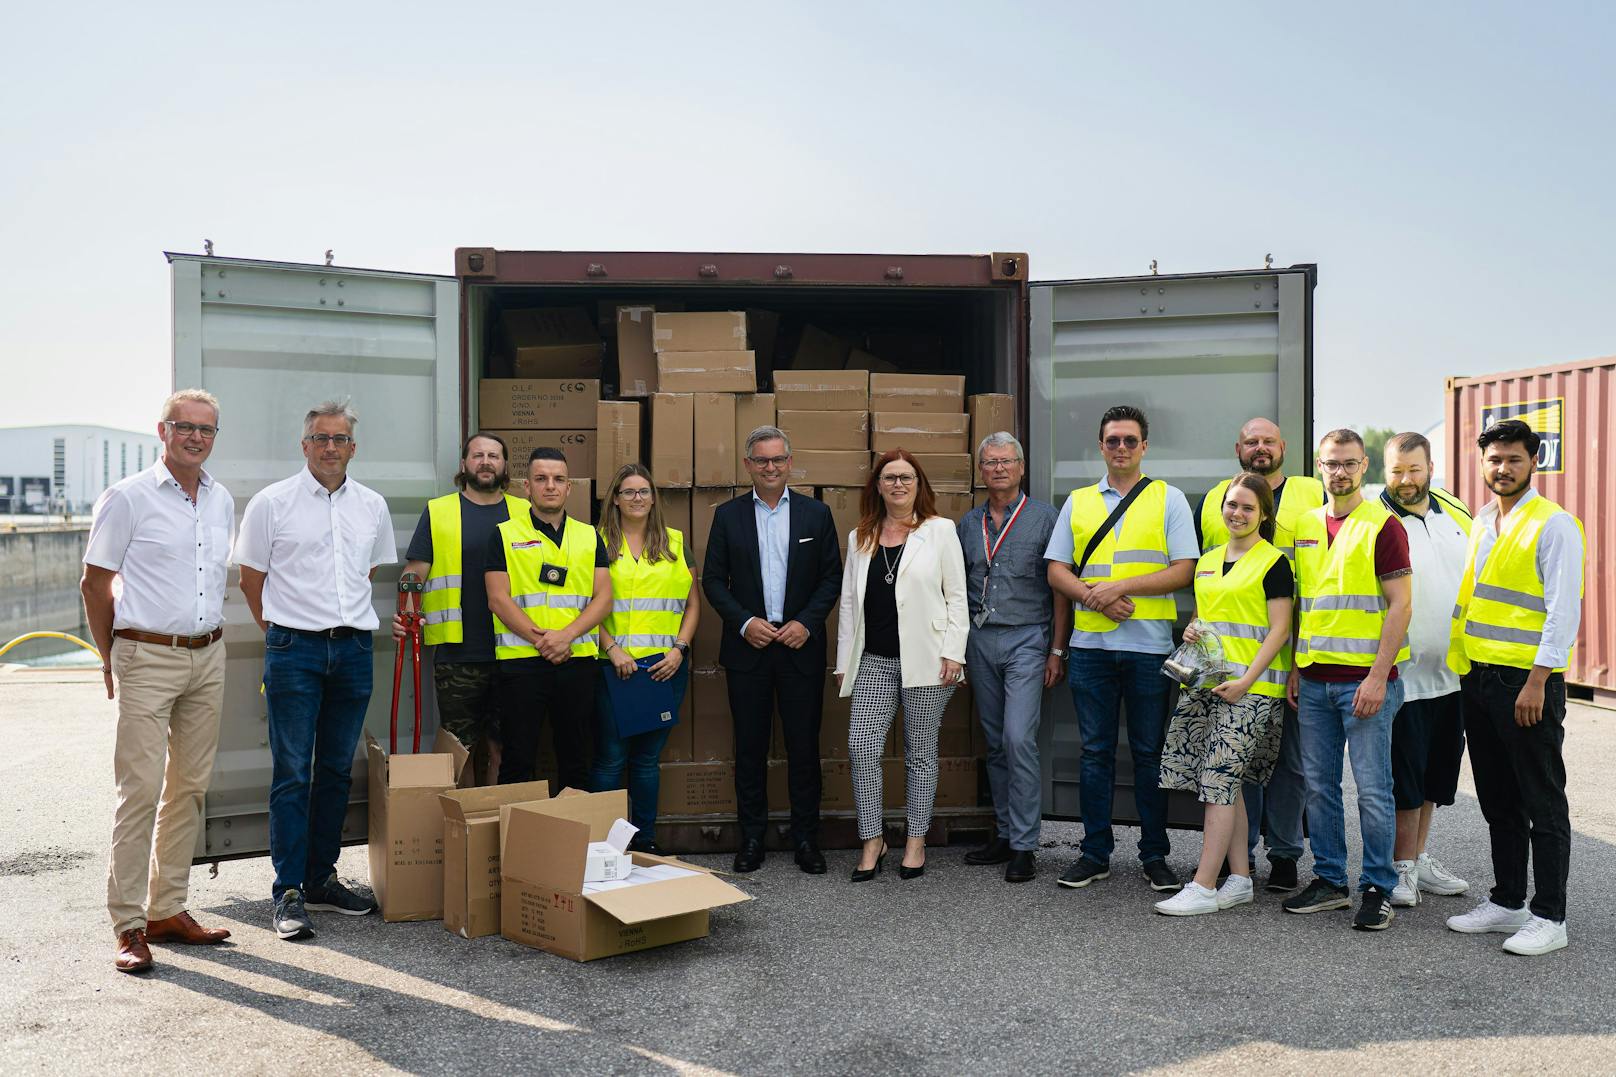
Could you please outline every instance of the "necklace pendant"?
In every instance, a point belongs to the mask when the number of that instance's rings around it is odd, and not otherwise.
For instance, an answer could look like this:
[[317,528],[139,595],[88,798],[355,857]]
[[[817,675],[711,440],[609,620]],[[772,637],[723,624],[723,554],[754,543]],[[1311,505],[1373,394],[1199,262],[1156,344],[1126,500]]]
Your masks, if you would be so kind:
[[885,574],[884,579],[887,584],[892,584],[894,581],[894,574],[890,572]]

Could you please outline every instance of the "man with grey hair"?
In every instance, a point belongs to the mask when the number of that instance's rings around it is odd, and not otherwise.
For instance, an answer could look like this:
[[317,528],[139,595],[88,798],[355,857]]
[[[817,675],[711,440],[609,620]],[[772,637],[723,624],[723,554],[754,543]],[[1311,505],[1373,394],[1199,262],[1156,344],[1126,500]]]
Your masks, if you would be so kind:
[[264,689],[272,764],[269,846],[274,867],[272,927],[282,939],[304,938],[314,933],[307,907],[358,916],[375,910],[375,902],[346,888],[335,875],[343,822],[347,812],[353,760],[373,686],[373,634],[380,624],[372,602],[371,579],[377,566],[397,561],[389,508],[382,496],[346,474],[356,450],[356,415],[346,402],[326,402],[307,413],[301,444],[307,467],[255,494],[246,508],[234,553],[248,607],[265,636]]
[[751,872],[762,866],[767,815],[766,770],[774,712],[779,710],[785,742],[795,863],[807,874],[823,874],[827,868],[818,841],[821,771],[819,737],[827,655],[825,622],[840,593],[841,561],[830,508],[814,498],[794,497],[787,487],[791,462],[790,442],[779,428],[765,425],[750,432],[744,464],[754,483],[751,491],[716,508],[706,549],[702,583],[704,594],[723,622],[719,659],[725,670],[735,738],[735,781],[742,842],[733,865],[737,872]]
[[230,936],[227,930],[202,928],[185,909],[189,877],[204,796],[213,770],[224,692],[223,604],[235,504],[230,493],[203,469],[219,430],[219,401],[203,389],[185,389],[167,398],[157,430],[163,450],[152,466],[109,487],[96,502],[85,555],[81,588],[89,631],[100,653],[107,698],[119,701],[113,764],[117,795],[107,883],[107,905],[117,940],[115,968],[129,974],[152,968],[148,942],[215,945]]
[[1064,679],[1066,651],[1061,647],[1070,613],[1070,600],[1051,591],[1043,558],[1058,516],[1052,505],[1031,498],[1021,490],[1026,464],[1021,444],[1010,432],[1000,431],[986,436],[975,451],[988,499],[964,515],[956,525],[965,560],[972,629],[967,644],[967,662],[975,687],[974,694],[987,747],[987,770],[998,830],[986,845],[965,854],[969,864],[1006,864],[1006,882],[1026,882],[1036,877],[1035,853],[1040,837],[1042,779],[1037,744],[1043,691]]

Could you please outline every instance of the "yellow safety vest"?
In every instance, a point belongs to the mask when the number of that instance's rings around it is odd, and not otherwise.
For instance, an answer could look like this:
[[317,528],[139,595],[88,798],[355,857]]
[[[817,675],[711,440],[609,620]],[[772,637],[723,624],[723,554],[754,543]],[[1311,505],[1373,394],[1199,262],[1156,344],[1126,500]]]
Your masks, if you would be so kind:
[[[1277,547],[1261,539],[1224,573],[1227,544],[1216,546],[1197,561],[1194,582],[1197,616],[1218,631],[1232,681],[1244,675],[1254,661],[1270,629],[1263,580],[1269,570],[1284,556]],[[1255,681],[1250,693],[1275,698],[1283,698],[1291,659],[1291,648],[1287,643]]]
[[1473,517],[1468,507],[1455,496],[1433,485],[1429,490],[1429,496],[1441,504],[1443,508],[1458,524],[1467,536],[1471,535]]
[[[1453,618],[1448,657],[1448,667],[1461,674],[1469,673],[1472,661],[1526,669],[1534,666],[1547,614],[1543,584],[1536,565],[1536,549],[1544,525],[1564,508],[1540,495],[1517,507],[1504,522],[1478,580],[1474,569],[1482,529],[1473,530]],[[1582,522],[1574,516],[1580,534],[1585,535]]]
[[[1165,511],[1167,485],[1154,481],[1126,511],[1119,528],[1112,528],[1101,540],[1079,578],[1088,581],[1129,579],[1161,570],[1170,564],[1167,545]],[[1071,527],[1074,541],[1074,558],[1079,558],[1093,536],[1111,515],[1098,483],[1072,493]],[[1132,620],[1176,620],[1176,604],[1173,596],[1130,596],[1135,608]],[[1106,632],[1116,629],[1118,624],[1105,615],[1079,607],[1074,610],[1074,628],[1081,631]]]
[[[562,542],[559,547],[536,527],[526,506],[497,528],[505,547],[511,597],[537,627],[547,631],[564,628],[577,619],[593,594],[597,532],[589,525],[564,516]],[[495,660],[538,657],[538,651],[523,638],[511,631],[495,616]],[[571,643],[572,657],[592,657],[598,654],[598,633],[591,631]],[[567,569],[564,582],[558,585],[543,583],[541,569],[546,563]]]
[[[1297,523],[1295,567],[1300,598],[1295,660],[1299,667],[1320,663],[1366,667],[1374,665],[1388,606],[1375,568],[1375,544],[1381,528],[1390,517],[1390,512],[1376,501],[1364,500],[1342,521],[1333,542],[1328,541],[1325,507],[1305,513]],[[1406,635],[1396,656],[1398,662],[1409,660],[1410,654]]]
[[[423,642],[429,645],[463,642],[462,579],[462,529],[461,494],[457,492],[431,499],[427,504],[433,555],[421,600],[424,619]],[[510,518],[527,510],[527,502],[506,494],[504,499]]]
[[[1275,538],[1272,544],[1294,562],[1295,554],[1294,543],[1296,523],[1304,513],[1323,506],[1326,500],[1323,485],[1318,479],[1306,476],[1294,476],[1285,480],[1283,496],[1275,512]],[[1229,535],[1223,520],[1221,509],[1231,480],[1224,480],[1213,488],[1202,503],[1201,517],[1202,552],[1228,543]]]
[[604,621],[604,628],[629,656],[637,658],[663,653],[673,648],[693,582],[691,572],[684,559],[682,533],[676,529],[667,528],[667,542],[673,560],[650,561],[643,556],[637,560],[631,555],[626,538],[610,567],[613,599],[612,611]]

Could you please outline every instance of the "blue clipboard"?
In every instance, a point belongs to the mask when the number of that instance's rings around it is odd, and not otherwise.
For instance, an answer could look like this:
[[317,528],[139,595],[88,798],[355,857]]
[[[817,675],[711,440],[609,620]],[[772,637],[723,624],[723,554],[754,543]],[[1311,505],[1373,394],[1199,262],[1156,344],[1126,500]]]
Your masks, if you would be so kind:
[[647,671],[663,659],[663,653],[636,659],[638,670],[628,679],[620,678],[608,662],[604,673],[613,713],[612,717],[619,737],[625,737],[673,726],[679,721],[673,680],[655,681]]

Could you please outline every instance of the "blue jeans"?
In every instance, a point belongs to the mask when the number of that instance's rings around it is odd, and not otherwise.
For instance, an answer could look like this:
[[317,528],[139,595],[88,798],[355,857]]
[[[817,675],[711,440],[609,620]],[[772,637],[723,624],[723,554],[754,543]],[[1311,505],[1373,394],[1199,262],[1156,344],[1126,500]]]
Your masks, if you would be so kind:
[[1286,704],[1284,708],[1283,726],[1278,759],[1275,769],[1266,786],[1244,783],[1244,796],[1248,819],[1248,852],[1254,864],[1261,825],[1267,825],[1267,852],[1270,863],[1277,858],[1299,860],[1303,850],[1306,785],[1302,763],[1296,711]]
[[1164,859],[1169,851],[1166,823],[1166,795],[1159,785],[1160,758],[1167,721],[1167,680],[1160,674],[1163,656],[1074,647],[1069,657],[1069,681],[1082,739],[1080,807],[1085,832],[1079,847],[1084,858],[1106,866],[1114,848],[1112,816],[1119,724],[1119,703],[1126,706],[1128,741],[1134,767],[1134,795],[1143,833],[1138,847],[1141,863]]
[[[595,760],[592,776],[592,790],[603,791],[624,787],[625,768],[630,805],[630,821],[640,832],[634,837],[637,843],[654,842],[659,793],[660,757],[672,728],[667,726],[626,737],[618,736],[610,696],[603,678],[616,675],[610,662],[601,662],[601,679],[597,685]],[[682,664],[673,679],[675,713],[682,705],[689,678],[689,664]]]
[[1392,720],[1405,697],[1402,679],[1388,681],[1381,709],[1373,716],[1362,720],[1353,715],[1353,698],[1359,686],[1357,682],[1327,682],[1311,680],[1301,677],[1298,724],[1307,791],[1307,816],[1315,875],[1338,888],[1347,886],[1345,822],[1342,790],[1343,752],[1348,752],[1356,785],[1363,855],[1359,890],[1375,885],[1389,894],[1398,880],[1393,864],[1395,820],[1391,765]]
[[276,900],[288,888],[306,889],[309,884],[321,884],[335,872],[343,824],[348,808],[354,756],[372,691],[373,671],[373,639],[368,632],[336,640],[272,625],[267,629],[263,682],[267,706],[272,775],[269,803],[270,849],[275,875],[272,892]]

